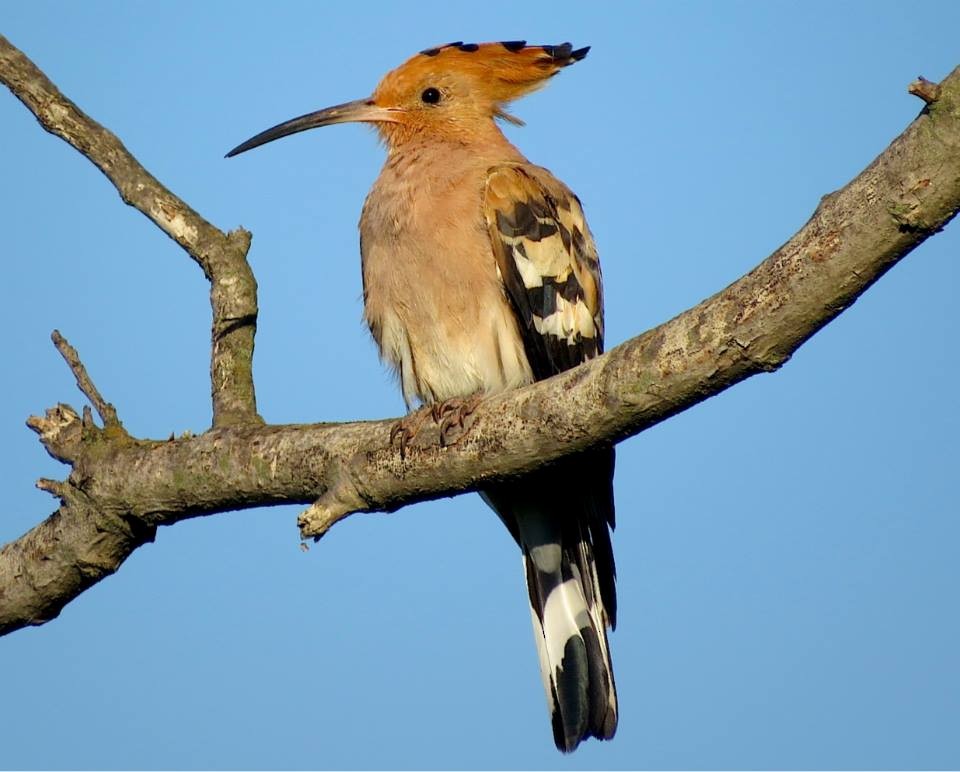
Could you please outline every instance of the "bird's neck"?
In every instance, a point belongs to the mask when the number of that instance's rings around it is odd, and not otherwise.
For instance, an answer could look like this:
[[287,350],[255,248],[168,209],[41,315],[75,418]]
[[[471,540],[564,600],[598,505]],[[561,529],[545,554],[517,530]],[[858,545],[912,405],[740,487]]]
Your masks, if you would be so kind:
[[493,162],[524,161],[523,156],[510,142],[492,120],[469,130],[445,132],[441,133],[409,132],[398,133],[387,137],[388,156],[387,161],[388,166],[408,163],[416,159],[428,158],[432,160],[466,156],[487,159]]
[[[522,154],[501,134],[499,138],[488,138],[484,141],[453,141],[427,137],[391,145],[383,167],[366,200],[361,224],[372,219],[392,223],[394,228],[406,227],[413,221],[429,222],[439,208],[445,211],[457,210],[458,192],[475,191],[481,188],[490,168],[505,163],[526,163]],[[464,204],[465,210],[475,208],[476,200]]]

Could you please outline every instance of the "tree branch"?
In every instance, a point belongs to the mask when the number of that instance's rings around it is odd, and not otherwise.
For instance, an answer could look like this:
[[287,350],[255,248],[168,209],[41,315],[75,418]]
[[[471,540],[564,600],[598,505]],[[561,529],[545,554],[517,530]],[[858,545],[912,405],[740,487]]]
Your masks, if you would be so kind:
[[[50,453],[73,466],[67,482],[42,481],[42,487],[62,499],[56,514],[0,550],[0,633],[49,620],[86,587],[115,570],[137,546],[152,539],[157,526],[233,509],[281,503],[313,503],[299,519],[302,537],[319,537],[335,522],[354,511],[391,511],[405,504],[473,489],[484,481],[517,475],[596,444],[619,441],[702,401],[755,373],[777,370],[802,343],[846,308],[890,267],[952,219],[960,208],[960,67],[948,76],[918,118],[872,164],[840,191],[826,196],[800,231],[745,277],[681,315],[560,376],[485,400],[474,413],[475,425],[457,445],[441,447],[436,426],[427,425],[402,459],[389,437],[393,421],[277,426],[219,424],[201,436],[163,442],[110,436],[63,404],[29,421]],[[9,81],[8,55],[0,48],[0,77]],[[82,150],[92,141],[80,138],[73,144]]]
[[249,233],[241,229],[225,234],[213,226],[166,188],[134,158],[115,135],[89,117],[61,93],[51,81],[21,52],[0,34],[0,80],[37,118],[44,129],[67,142],[93,163],[116,188],[122,200],[142,213],[183,248],[198,264],[211,284],[210,300],[213,312],[211,372],[214,427],[261,420],[256,411],[252,364],[257,315],[257,284],[246,258],[251,238]]
[[92,381],[76,350],[63,337],[58,330],[54,330],[51,336],[52,341],[63,357],[74,376],[78,387],[94,407],[106,427],[121,429],[122,425],[119,420],[115,409],[113,405],[105,401]]

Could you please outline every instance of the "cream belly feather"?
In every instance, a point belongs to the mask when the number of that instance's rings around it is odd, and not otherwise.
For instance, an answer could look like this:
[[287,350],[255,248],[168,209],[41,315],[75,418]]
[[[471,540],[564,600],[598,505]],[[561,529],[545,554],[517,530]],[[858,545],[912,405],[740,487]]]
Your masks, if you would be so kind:
[[446,147],[442,160],[435,158],[436,150],[415,148],[390,157],[366,201],[360,223],[365,316],[382,356],[397,372],[408,408],[419,402],[429,404],[477,393],[491,393],[531,383],[533,378],[515,316],[504,293],[482,211],[482,193],[489,164],[481,155]]

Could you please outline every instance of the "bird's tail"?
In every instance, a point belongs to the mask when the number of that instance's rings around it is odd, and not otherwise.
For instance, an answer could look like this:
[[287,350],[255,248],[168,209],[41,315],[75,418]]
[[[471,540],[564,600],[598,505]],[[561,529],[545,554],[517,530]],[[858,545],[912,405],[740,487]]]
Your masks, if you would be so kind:
[[571,752],[586,738],[612,739],[617,725],[618,705],[605,627],[616,625],[615,570],[608,526],[612,528],[614,515],[612,489],[613,449],[591,452],[515,481],[484,490],[484,497],[496,510],[519,543],[522,550],[534,632],[556,745],[562,751]]

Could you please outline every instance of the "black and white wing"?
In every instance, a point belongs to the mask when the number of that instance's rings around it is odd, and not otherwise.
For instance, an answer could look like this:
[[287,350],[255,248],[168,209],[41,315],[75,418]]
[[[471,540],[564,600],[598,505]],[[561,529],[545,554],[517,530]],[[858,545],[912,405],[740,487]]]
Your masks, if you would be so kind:
[[[606,633],[616,619],[615,569],[609,530],[614,526],[613,474],[614,451],[612,447],[582,453],[514,481],[487,487],[482,493],[522,547],[535,638],[557,747],[569,753],[586,737],[612,738],[617,726],[617,699]],[[489,170],[484,197],[484,212],[499,275],[516,317],[531,370],[537,380],[547,378],[595,356],[603,351],[603,307],[600,269],[597,253],[577,197],[546,170],[532,165],[502,165]]]

